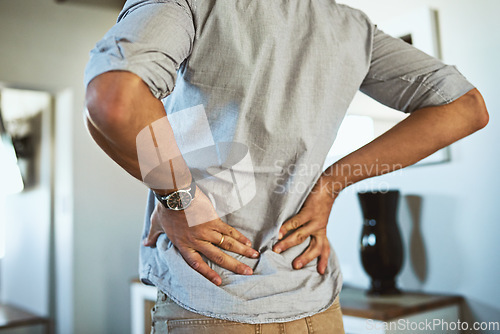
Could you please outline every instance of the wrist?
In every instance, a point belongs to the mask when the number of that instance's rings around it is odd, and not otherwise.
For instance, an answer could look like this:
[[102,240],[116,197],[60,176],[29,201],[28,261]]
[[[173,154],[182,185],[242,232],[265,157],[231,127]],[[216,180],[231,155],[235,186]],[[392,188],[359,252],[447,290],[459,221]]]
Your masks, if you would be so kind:
[[329,195],[330,196],[335,199],[339,194],[344,189],[358,181],[354,179],[354,175],[351,171],[351,165],[334,163],[334,164],[324,171],[319,181],[323,184],[322,186]]
[[164,180],[164,182],[158,182],[157,185],[161,185],[163,187],[155,187],[150,185],[149,187],[156,195],[165,196],[177,191],[186,189],[190,187],[194,180],[188,168],[184,173],[175,173],[175,179],[173,178],[169,180]]
[[153,190],[155,196],[160,203],[167,209],[177,211],[182,211],[188,208],[191,204],[194,199],[195,199],[197,187],[193,178],[191,182],[187,187],[180,188],[171,192],[157,192]]
[[152,191],[158,196],[168,196],[168,195],[178,191],[183,190],[190,188],[191,182],[187,182],[189,183],[182,184],[179,186],[175,188],[171,188],[165,189],[167,188],[161,189],[151,188]]
[[314,187],[311,192],[312,193],[316,194],[316,198],[318,198],[322,201],[329,202],[333,203],[338,195],[339,191],[336,191],[333,183],[330,177],[323,174],[317,181]]

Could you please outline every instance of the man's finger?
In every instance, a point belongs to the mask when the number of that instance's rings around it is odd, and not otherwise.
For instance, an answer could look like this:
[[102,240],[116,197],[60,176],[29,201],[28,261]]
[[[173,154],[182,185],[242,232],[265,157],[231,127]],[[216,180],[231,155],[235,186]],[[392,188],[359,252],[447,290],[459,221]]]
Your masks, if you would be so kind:
[[223,223],[220,225],[211,225],[209,229],[199,229],[196,238],[202,242],[207,241],[220,248],[251,258],[256,258],[260,255],[257,251],[248,246],[249,240],[244,237],[239,231]]
[[292,265],[294,269],[300,269],[307,265],[310,262],[317,258],[321,253],[322,248],[322,244],[316,239],[312,238],[310,243],[306,250],[292,262]]
[[243,234],[236,229],[229,225],[225,223],[220,219],[218,219],[214,225],[215,230],[216,230],[222,234],[227,235],[240,242],[241,243],[251,247],[252,244],[250,240],[243,235]]
[[156,211],[154,211],[151,217],[151,221],[150,228],[148,235],[143,241],[143,245],[145,246],[154,248],[156,245],[157,240],[162,233],[165,233],[163,229],[159,223],[159,220],[157,216],[158,215]]
[[257,251],[235,239],[228,235],[224,235],[224,238],[219,238],[219,242],[213,243],[223,249],[248,257],[252,258],[256,258],[260,255]]
[[317,270],[322,276],[325,272],[328,264],[328,260],[330,255],[330,246],[328,242],[326,242],[326,243],[323,247],[320,255],[318,259]]
[[290,231],[298,229],[299,227],[308,222],[309,218],[307,214],[302,211],[299,212],[299,213],[284,223],[281,227],[279,231],[278,239],[280,240]]
[[294,246],[298,245],[302,243],[313,233],[317,231],[317,227],[313,221],[310,221],[299,228],[283,239],[276,243],[273,248],[273,252],[280,253]]
[[152,233],[151,230],[147,237],[143,240],[143,245],[147,247],[155,248],[157,240],[162,233],[165,233],[160,231],[159,231]]
[[202,258],[200,254],[196,251],[192,249],[182,249],[184,250],[179,249],[179,251],[185,260],[191,267],[213,283],[218,286],[222,283],[220,276],[212,269],[208,265]]
[[245,275],[252,275],[254,271],[250,267],[240,262],[234,258],[225,253],[219,248],[215,246],[209,242],[202,242],[201,245],[196,249],[201,253],[207,257],[210,260],[219,266],[226,269],[238,274]]

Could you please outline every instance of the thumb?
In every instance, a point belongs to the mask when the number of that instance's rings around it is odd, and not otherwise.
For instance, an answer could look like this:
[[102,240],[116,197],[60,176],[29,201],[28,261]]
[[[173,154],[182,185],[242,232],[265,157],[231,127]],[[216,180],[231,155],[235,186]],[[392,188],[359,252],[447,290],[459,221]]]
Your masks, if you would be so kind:
[[155,214],[153,214],[151,218],[150,230],[149,231],[148,236],[144,239],[143,240],[143,245],[147,247],[155,248],[156,247],[156,243],[159,237],[162,233],[165,233],[163,229],[159,223],[159,218],[158,220]]
[[151,231],[145,239],[143,239],[143,245],[147,247],[155,248],[157,240],[161,234],[161,232],[159,232],[152,234],[151,235]]

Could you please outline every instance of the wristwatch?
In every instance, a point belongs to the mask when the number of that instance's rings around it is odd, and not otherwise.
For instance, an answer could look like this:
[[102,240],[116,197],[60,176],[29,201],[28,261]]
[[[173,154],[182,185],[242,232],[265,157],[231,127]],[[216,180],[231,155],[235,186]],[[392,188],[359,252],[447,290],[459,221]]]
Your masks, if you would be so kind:
[[154,192],[155,196],[162,205],[169,210],[180,211],[184,210],[190,206],[195,197],[196,188],[196,184],[194,180],[192,182],[188,188],[180,189],[166,195],[160,195]]

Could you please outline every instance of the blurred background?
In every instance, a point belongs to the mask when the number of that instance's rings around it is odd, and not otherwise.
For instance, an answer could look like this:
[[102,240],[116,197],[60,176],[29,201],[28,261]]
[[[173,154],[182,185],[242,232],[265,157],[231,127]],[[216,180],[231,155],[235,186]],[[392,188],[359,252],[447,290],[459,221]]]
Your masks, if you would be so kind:
[[[137,276],[138,252],[147,189],[120,169],[94,144],[84,128],[82,112],[84,107],[83,72],[90,50],[116,20],[123,1],[45,0],[1,0],[0,5],[0,97],[4,131],[0,165],[0,300],[2,304],[14,305],[41,316],[53,318],[57,333],[131,333],[131,302],[130,283]],[[366,181],[343,192],[334,205],[328,234],[341,263],[345,284],[366,289],[370,281],[360,262],[359,241],[363,220],[356,191],[383,187],[401,190],[398,214],[405,256],[398,284],[404,290],[460,295],[465,298],[460,319],[467,321],[500,321],[500,288],[496,278],[500,275],[500,266],[497,257],[500,252],[500,204],[495,190],[500,186],[499,167],[500,118],[496,115],[500,102],[496,80],[500,75],[498,63],[500,22],[497,17],[500,2],[491,0],[409,0],[343,0],[346,4],[363,10],[380,27],[427,8],[434,10],[435,55],[457,67],[482,92],[490,113],[490,123],[484,130],[452,145],[449,151],[429,163]],[[385,120],[375,120],[374,133]],[[18,328],[11,333],[33,333]],[[412,27],[412,33],[418,34],[418,28]]]

